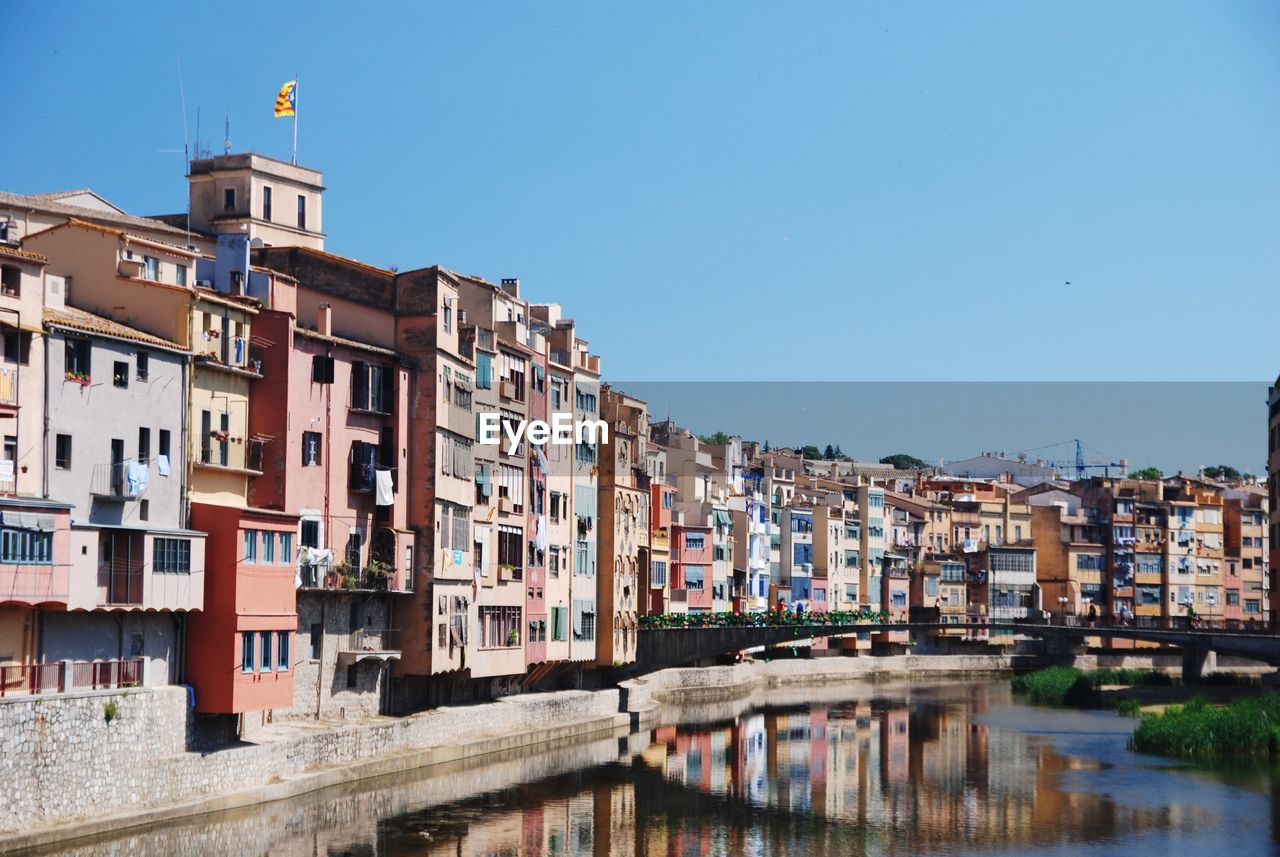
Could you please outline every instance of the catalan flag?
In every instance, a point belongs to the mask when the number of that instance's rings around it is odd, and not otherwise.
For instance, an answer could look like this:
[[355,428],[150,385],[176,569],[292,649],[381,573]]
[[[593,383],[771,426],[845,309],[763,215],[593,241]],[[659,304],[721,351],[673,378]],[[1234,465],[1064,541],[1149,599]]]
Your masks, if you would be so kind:
[[286,82],[282,87],[275,102],[274,117],[295,117],[297,80]]

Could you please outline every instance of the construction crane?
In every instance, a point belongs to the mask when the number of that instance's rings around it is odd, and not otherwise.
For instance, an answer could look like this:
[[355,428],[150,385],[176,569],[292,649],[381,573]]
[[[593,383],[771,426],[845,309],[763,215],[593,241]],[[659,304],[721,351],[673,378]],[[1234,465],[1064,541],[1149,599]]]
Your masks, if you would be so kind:
[[[1121,475],[1127,473],[1128,464],[1127,460],[1112,461],[1098,460],[1086,461],[1083,454],[1084,443],[1078,438],[1022,451],[1017,455],[1025,460],[1026,453],[1074,444],[1074,460],[1045,460],[1043,465],[1062,470],[1074,469],[1076,479],[1084,479],[1088,475],[1088,471],[1100,469],[1104,471],[1104,476],[1110,476],[1110,468],[1119,468]],[[1097,450],[1090,447],[1093,452],[1100,454]]]

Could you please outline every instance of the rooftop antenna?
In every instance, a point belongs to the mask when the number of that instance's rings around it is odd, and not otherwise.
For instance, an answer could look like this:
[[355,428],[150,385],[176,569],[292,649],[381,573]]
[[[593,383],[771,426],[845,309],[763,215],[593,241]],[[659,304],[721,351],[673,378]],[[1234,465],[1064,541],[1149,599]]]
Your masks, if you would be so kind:
[[226,116],[225,123],[224,150],[224,155],[231,155],[232,146],[230,134],[230,124],[229,111]]
[[[180,53],[177,57],[177,69],[179,82],[183,124],[185,176],[189,181],[190,175],[190,142],[188,132],[187,113],[185,99],[185,88],[182,73]],[[191,215],[190,194],[188,191],[188,200],[186,208],[186,230],[187,246],[191,246],[190,225]]]

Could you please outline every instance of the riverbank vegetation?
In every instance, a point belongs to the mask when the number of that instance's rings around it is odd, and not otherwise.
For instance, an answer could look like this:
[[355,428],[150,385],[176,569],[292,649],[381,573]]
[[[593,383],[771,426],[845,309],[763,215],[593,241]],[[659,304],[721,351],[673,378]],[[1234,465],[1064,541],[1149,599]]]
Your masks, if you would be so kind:
[[1221,755],[1259,755],[1280,750],[1280,693],[1271,692],[1263,694],[1238,698],[1224,705],[1214,705],[1202,697],[1197,697],[1182,705],[1171,705],[1160,714],[1144,714],[1131,740],[1132,749],[1142,752],[1185,758]]
[[1058,666],[1018,675],[1012,679],[1011,685],[1014,692],[1026,696],[1030,702],[1037,704],[1083,707],[1095,707],[1099,701],[1098,688],[1109,685],[1142,686],[1172,684],[1172,678],[1165,673],[1153,670],[1123,669],[1101,669],[1086,671],[1071,667]]

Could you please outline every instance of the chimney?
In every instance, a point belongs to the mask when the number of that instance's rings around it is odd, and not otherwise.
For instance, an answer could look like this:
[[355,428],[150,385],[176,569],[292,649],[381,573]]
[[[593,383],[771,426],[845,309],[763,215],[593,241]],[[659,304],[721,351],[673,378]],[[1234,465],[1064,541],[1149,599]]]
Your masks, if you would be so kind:
[[518,278],[504,278],[501,279],[501,286],[502,290],[512,297],[518,299],[520,296],[520,282]]
[[319,304],[319,311],[318,328],[320,333],[325,336],[332,336],[332,311],[331,304],[325,303]]

